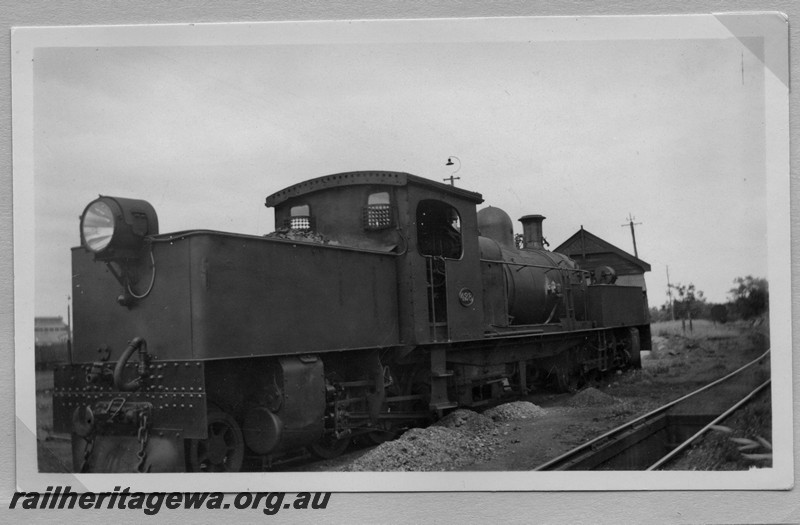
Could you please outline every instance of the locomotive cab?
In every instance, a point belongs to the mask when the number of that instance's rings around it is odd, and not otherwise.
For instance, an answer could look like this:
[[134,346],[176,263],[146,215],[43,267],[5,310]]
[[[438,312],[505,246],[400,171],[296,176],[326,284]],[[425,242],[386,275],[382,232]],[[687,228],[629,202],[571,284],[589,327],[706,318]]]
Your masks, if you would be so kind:
[[398,299],[400,339],[405,345],[479,337],[482,332],[483,314],[479,265],[480,253],[478,245],[476,206],[483,198],[478,194],[404,173],[390,172],[353,172],[326,176],[297,184],[267,197],[265,205],[275,207],[275,223],[280,228],[305,230],[319,236],[324,243],[397,254]]

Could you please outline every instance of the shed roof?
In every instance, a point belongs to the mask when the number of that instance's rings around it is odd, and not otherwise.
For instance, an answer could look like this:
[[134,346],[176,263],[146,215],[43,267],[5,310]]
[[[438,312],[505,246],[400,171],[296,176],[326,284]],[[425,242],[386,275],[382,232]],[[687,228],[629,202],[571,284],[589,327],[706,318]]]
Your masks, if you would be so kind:
[[67,328],[61,316],[50,316],[48,317],[35,317],[34,322],[35,328],[48,327],[62,327]]
[[651,270],[651,265],[582,228],[557,247],[553,251],[566,255],[579,262],[592,264],[596,266],[605,265],[613,267],[621,275],[643,273]]

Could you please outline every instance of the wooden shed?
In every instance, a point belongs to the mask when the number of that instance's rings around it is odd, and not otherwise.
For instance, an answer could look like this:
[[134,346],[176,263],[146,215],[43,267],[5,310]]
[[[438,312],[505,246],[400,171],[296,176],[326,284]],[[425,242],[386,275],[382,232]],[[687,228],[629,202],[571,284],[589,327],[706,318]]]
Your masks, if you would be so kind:
[[552,251],[566,255],[578,263],[580,267],[589,270],[604,266],[609,266],[615,270],[617,277],[617,284],[634,286],[639,286],[646,292],[647,288],[644,277],[644,273],[651,270],[651,265],[600,238],[581,227],[581,229]]

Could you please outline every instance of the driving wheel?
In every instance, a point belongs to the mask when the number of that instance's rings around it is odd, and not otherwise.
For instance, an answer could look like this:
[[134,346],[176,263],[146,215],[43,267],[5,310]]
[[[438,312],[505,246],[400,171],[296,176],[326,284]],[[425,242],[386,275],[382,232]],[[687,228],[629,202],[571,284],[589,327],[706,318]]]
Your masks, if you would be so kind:
[[326,434],[318,441],[310,445],[309,446],[310,451],[317,457],[321,459],[331,459],[339,456],[346,450],[350,443],[350,437],[348,436],[337,439],[331,434]]
[[194,439],[189,441],[188,456],[188,465],[191,471],[200,472],[237,472],[241,469],[244,457],[245,445],[242,432],[237,422],[228,414],[219,410],[213,410],[207,415],[208,429],[208,437],[204,439]]

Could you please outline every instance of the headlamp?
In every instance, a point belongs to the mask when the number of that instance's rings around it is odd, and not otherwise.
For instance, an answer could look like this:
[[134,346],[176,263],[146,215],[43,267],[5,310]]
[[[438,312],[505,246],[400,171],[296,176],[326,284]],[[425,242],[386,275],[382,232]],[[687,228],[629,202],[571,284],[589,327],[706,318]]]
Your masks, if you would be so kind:
[[141,257],[141,250],[145,236],[158,234],[158,220],[154,208],[144,200],[101,196],[88,205],[81,216],[80,227],[82,246],[95,254],[95,258],[101,260],[124,259],[133,259]]

